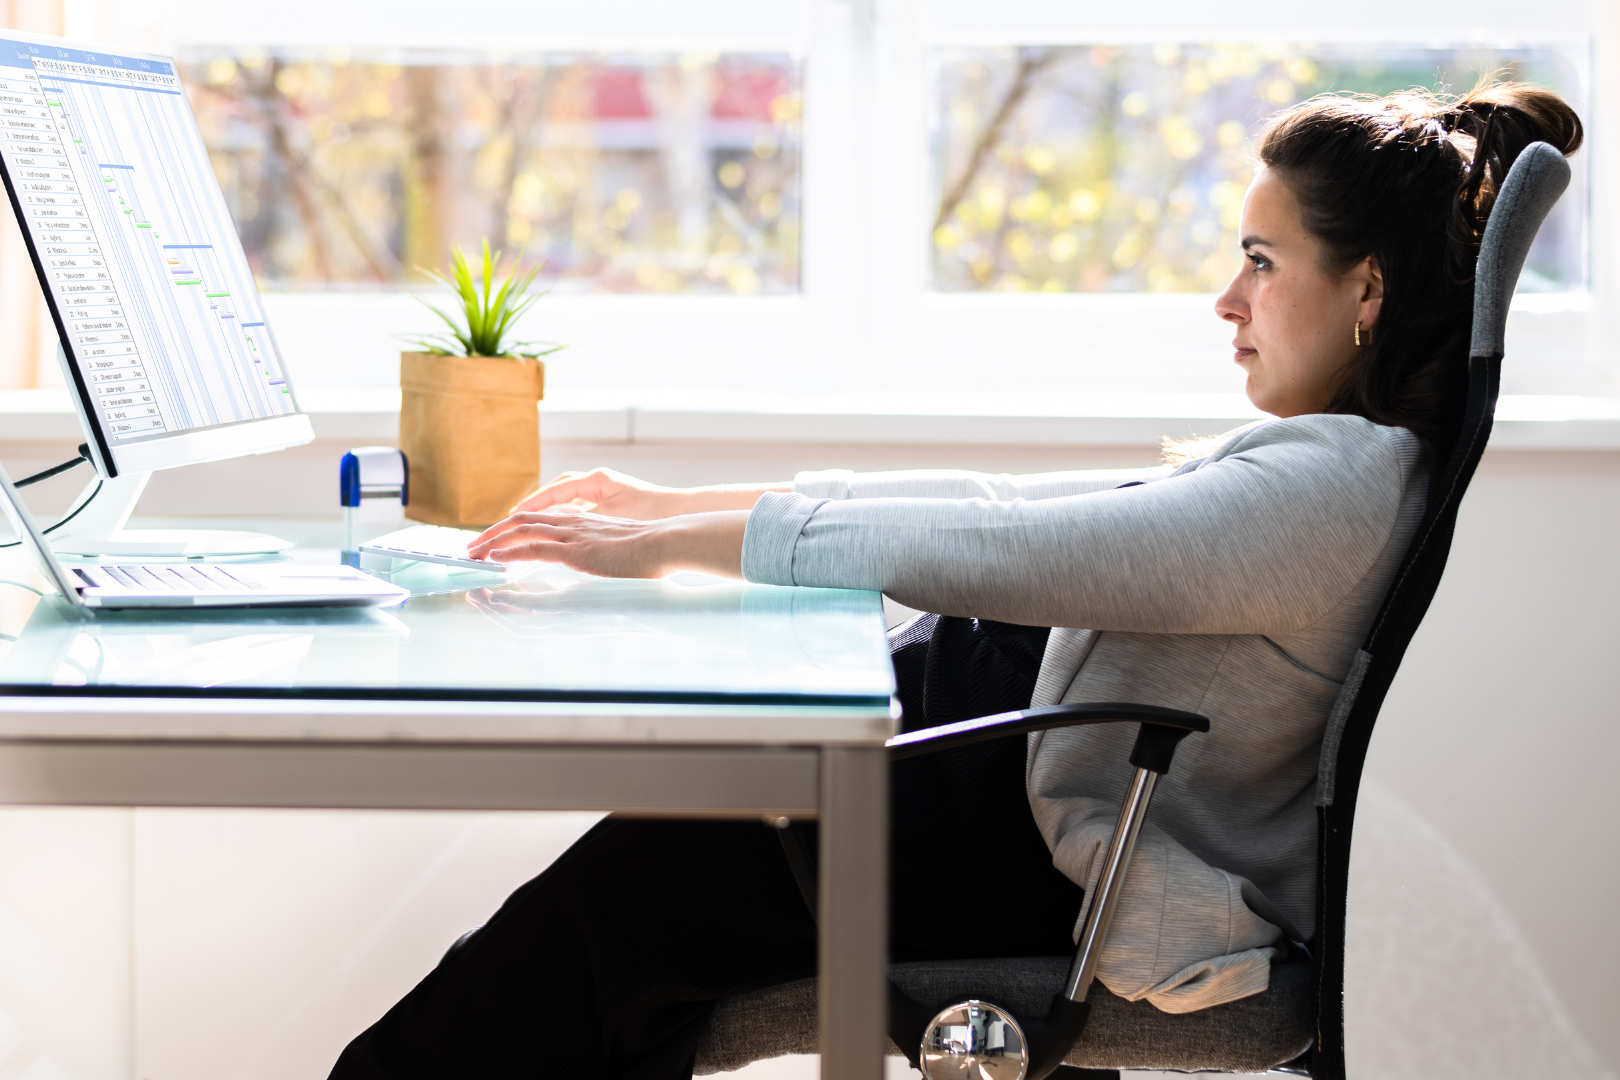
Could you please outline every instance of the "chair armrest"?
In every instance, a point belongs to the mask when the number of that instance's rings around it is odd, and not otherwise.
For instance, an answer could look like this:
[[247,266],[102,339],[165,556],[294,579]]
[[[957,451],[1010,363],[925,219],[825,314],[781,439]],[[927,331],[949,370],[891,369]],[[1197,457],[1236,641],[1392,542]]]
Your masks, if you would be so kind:
[[890,738],[886,743],[893,761],[992,739],[1051,729],[1101,723],[1134,722],[1143,724],[1130,759],[1133,764],[1160,773],[1167,772],[1176,744],[1189,733],[1209,731],[1209,719],[1197,714],[1156,706],[1128,703],[1074,703],[1003,713],[909,732]]

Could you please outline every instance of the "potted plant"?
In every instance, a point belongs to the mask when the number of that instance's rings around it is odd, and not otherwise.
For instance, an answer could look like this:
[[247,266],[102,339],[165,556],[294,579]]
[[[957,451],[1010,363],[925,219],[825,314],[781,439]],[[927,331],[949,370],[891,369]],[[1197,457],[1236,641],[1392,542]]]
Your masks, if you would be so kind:
[[448,326],[449,332],[402,336],[418,348],[401,354],[400,447],[408,461],[410,498],[407,516],[426,523],[480,529],[504,517],[517,502],[537,487],[540,477],[538,404],[544,392],[544,356],[562,348],[549,343],[508,340],[513,326],[543,294],[527,295],[542,263],[524,272],[520,262],[496,289],[493,276],[499,253],[492,255],[486,238],[482,248],[482,275],[476,279],[462,250],[452,246],[453,268],[450,279],[429,269],[422,271],[450,289],[460,303],[459,317],[423,300]]

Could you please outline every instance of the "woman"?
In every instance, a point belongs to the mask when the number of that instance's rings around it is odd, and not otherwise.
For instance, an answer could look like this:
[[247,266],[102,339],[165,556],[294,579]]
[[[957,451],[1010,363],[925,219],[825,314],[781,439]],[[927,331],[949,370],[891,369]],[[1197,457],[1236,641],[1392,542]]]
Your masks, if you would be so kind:
[[[791,483],[668,490],[604,470],[558,479],[477,540],[473,554],[501,560],[545,559],[606,576],[652,576],[687,568],[771,583],[876,589],[928,613],[891,637],[907,728],[1060,701],[1140,701],[1208,714],[1212,732],[1186,743],[1159,788],[1098,972],[1113,992],[1172,1011],[1196,1010],[1263,990],[1283,940],[1314,924],[1315,775],[1325,717],[1422,513],[1431,472],[1454,438],[1470,324],[1472,265],[1497,186],[1524,145],[1542,139],[1571,154],[1583,138],[1579,118],[1550,91],[1490,84],[1454,101],[1415,91],[1382,98],[1323,97],[1287,111],[1267,125],[1239,230],[1246,264],[1217,301],[1254,404],[1277,418],[1247,426],[1163,469],[1008,477],[965,473],[803,474]],[[688,1077],[702,1027],[717,1000],[814,972],[815,930],[771,831],[752,824],[607,820],[511,898],[491,920],[343,1054],[334,1077],[581,1076]],[[891,957],[906,960],[1066,953],[1122,797],[1131,730],[1104,725],[1001,741],[898,764],[893,772]],[[939,890],[929,856],[945,845],[996,853],[996,874],[958,877]]]

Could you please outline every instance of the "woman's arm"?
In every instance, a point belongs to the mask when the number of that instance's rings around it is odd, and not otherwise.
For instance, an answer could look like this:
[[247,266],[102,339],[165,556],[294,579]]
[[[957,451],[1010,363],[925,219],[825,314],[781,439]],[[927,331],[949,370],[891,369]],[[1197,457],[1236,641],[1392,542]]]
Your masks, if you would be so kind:
[[733,509],[642,522],[557,509],[518,514],[490,529],[471,546],[472,555],[504,561],[542,559],[603,576],[650,577],[688,568],[765,583],[879,590],[916,609],[1029,624],[1164,633],[1282,633],[1317,619],[1361,579],[1395,528],[1407,465],[1373,424],[1346,416],[1269,424],[1239,441],[1219,460],[1165,482],[1063,498],[1011,501],[916,499],[813,500],[793,493],[765,493],[752,513]]
[[919,498],[958,499],[978,498],[995,501],[1047,499],[1106,490],[1131,482],[1146,482],[1165,478],[1174,470],[1169,466],[1134,469],[1077,470],[1029,474],[996,474],[959,470],[913,470],[865,473],[837,470],[798,473],[792,485],[793,492],[819,499]]
[[752,508],[763,493],[795,491],[814,498],[847,499],[907,497],[926,498],[1045,499],[1109,489],[1130,482],[1144,482],[1163,478],[1174,471],[1168,466],[1139,469],[1080,470],[1031,474],[995,474],[958,470],[913,470],[867,473],[838,470],[800,473],[793,481],[759,482],[680,488],[654,484],[609,468],[563,473],[515,506],[512,513],[537,512],[561,505],[587,509],[608,516],[641,520],[704,512]]
[[568,472],[560,475],[514,507],[513,514],[540,512],[556,507],[591,510],[604,516],[643,520],[715,511],[751,509],[762,493],[791,491],[793,486],[791,481],[731,484],[692,488],[674,488],[650,483],[609,468],[599,468],[588,472]]
[[1043,499],[1116,487],[1125,482],[1161,479],[1170,469],[1134,469],[1019,475],[932,470],[858,474],[842,470],[802,474],[793,482],[739,484],[680,489],[653,484],[605,467],[586,473],[564,473],[518,505],[508,518],[488,528],[468,548],[473,557],[503,562],[543,560],[602,576],[654,577],[682,569],[739,577],[747,514],[764,494],[797,492],[823,498],[866,499],[906,495],[923,498]]
[[743,552],[744,575],[753,582],[878,590],[915,609],[1028,624],[1161,633],[1284,633],[1319,618],[1362,578],[1382,550],[1395,526],[1407,469],[1384,430],[1353,417],[1316,417],[1274,422],[1256,429],[1196,470],[1156,483],[1071,497],[1012,501],[913,499],[813,500],[797,494],[764,495],[750,517]]

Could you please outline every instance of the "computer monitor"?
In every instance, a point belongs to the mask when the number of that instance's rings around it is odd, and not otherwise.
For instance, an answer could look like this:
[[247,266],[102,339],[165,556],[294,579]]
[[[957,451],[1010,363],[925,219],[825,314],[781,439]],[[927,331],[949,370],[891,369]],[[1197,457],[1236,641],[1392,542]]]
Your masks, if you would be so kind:
[[286,448],[313,440],[312,424],[301,411],[266,319],[256,285],[173,61],[169,57],[76,44],[57,38],[0,29],[0,171],[61,340],[59,356],[102,486],[94,500],[52,539],[58,550],[91,555],[177,555],[246,554],[291,546],[263,534],[131,531],[123,527],[151,471]]

